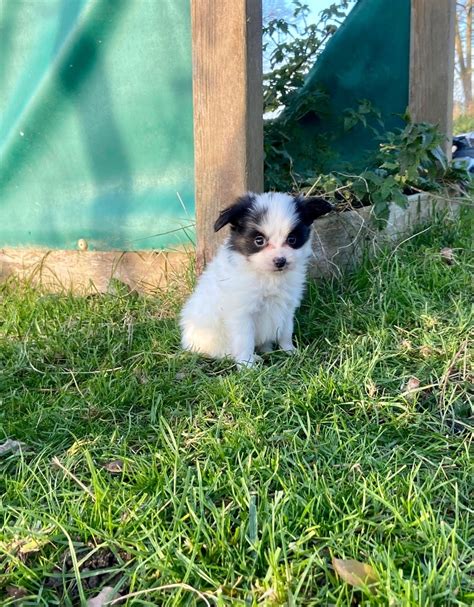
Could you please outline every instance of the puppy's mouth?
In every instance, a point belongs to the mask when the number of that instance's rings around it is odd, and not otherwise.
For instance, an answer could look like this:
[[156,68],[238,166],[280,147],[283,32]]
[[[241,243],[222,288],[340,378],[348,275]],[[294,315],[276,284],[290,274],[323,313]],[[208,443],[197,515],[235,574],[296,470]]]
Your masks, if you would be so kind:
[[273,268],[273,272],[280,273],[286,272],[289,268],[289,266],[287,263],[284,267],[280,268]]

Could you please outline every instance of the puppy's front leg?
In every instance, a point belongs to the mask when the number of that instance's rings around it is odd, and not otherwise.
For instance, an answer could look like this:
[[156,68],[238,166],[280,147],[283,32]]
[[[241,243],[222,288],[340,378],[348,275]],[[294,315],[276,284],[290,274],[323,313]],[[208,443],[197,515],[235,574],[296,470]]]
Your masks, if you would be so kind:
[[239,367],[252,367],[258,359],[254,354],[255,346],[255,329],[252,319],[246,316],[241,316],[233,319],[227,323],[228,330],[230,339],[232,356],[237,363]]
[[294,310],[292,310],[290,314],[286,315],[283,323],[278,332],[277,338],[278,344],[283,351],[290,353],[296,352],[296,348],[293,344],[292,337],[293,339],[294,319]]

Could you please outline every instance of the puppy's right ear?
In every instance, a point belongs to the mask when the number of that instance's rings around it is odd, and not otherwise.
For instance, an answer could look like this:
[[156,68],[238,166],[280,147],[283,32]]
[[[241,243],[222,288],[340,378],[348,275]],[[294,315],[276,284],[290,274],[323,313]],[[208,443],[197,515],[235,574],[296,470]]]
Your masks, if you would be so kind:
[[233,227],[237,226],[241,220],[250,210],[255,199],[253,195],[249,193],[237,199],[234,204],[221,211],[219,216],[214,225],[214,231],[217,232],[226,225],[229,224]]

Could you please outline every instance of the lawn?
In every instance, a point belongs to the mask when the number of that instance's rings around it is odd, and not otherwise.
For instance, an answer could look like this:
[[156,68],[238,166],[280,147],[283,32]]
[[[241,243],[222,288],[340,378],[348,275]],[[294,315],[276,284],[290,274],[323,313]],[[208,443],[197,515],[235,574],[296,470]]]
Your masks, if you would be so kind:
[[[83,606],[105,586],[114,586],[118,595],[133,595],[119,605],[367,605],[440,606],[473,604],[473,527],[469,520],[473,502],[470,413],[472,382],[469,334],[472,324],[472,224],[467,216],[458,223],[443,221],[340,281],[311,282],[296,327],[300,353],[292,358],[275,352],[257,369],[238,372],[228,363],[208,361],[180,352],[176,317],[184,292],[178,287],[148,298],[124,292],[80,298],[68,294],[52,295],[13,280],[0,287],[0,483],[0,604]],[[370,566],[378,580],[374,586],[348,584],[335,572],[333,559],[355,559]],[[453,264],[439,254],[444,246],[453,249]]]

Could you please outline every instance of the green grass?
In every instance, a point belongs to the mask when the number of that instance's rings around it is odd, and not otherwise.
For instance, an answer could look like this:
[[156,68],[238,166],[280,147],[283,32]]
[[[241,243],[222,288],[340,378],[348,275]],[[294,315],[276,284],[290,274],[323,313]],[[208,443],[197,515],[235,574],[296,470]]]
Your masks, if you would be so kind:
[[[7,438],[24,442],[23,449],[0,456],[0,604],[14,604],[14,589],[23,594],[21,605],[80,605],[108,584],[123,594],[164,587],[129,599],[127,605],[285,605],[467,605],[473,603],[472,566],[472,461],[470,457],[470,342],[472,288],[471,225],[466,218],[458,224],[445,221],[339,282],[320,281],[310,286],[296,326],[301,353],[289,358],[274,352],[260,369],[237,372],[227,363],[206,361],[180,352],[176,314],[182,301],[177,289],[153,297],[49,295],[14,280],[0,287],[0,444]],[[375,592],[353,588],[336,577],[331,557],[359,560],[374,567],[379,579]],[[402,386],[413,376],[421,380],[418,392],[404,396]],[[438,254],[442,247],[454,248],[455,264],[447,265]],[[123,462],[115,474],[103,466],[116,460]]]
[[461,114],[454,119],[453,126],[454,135],[469,132],[474,130],[474,115],[470,114]]

